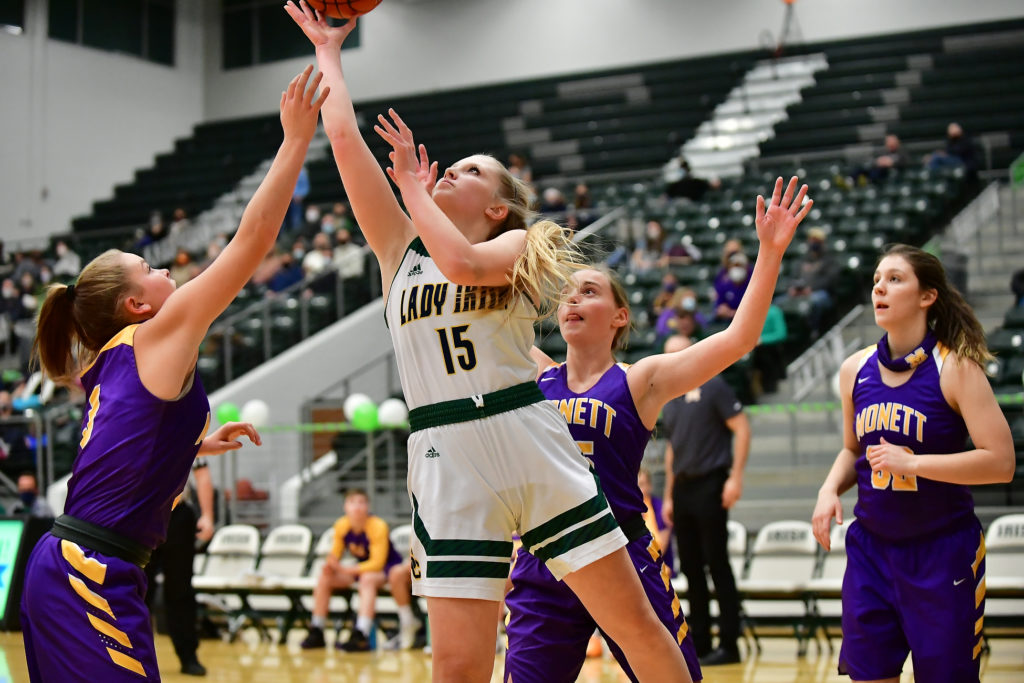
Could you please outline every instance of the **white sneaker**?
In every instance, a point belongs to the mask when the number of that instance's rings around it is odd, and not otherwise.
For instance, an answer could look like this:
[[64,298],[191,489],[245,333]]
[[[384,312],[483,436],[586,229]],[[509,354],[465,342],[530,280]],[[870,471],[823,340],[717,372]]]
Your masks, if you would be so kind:
[[423,623],[418,619],[415,619],[411,622],[400,626],[399,634],[398,634],[400,649],[405,650],[411,649],[415,643],[416,635]]

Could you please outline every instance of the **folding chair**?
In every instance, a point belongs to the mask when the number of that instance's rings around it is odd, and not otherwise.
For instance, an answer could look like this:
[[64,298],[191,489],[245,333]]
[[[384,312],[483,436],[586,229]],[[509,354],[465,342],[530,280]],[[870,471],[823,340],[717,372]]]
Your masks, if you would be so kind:
[[807,584],[810,595],[810,607],[812,616],[811,635],[816,636],[820,628],[831,653],[833,648],[828,627],[832,623],[840,623],[842,611],[841,594],[847,559],[845,548],[845,536],[854,519],[846,519],[843,525],[834,525],[830,532],[830,550],[823,554],[818,574]]
[[259,564],[256,571],[261,580],[258,590],[248,597],[248,603],[256,618],[273,614],[277,619],[282,643],[296,618],[301,618],[303,609],[300,596],[293,594],[286,589],[285,582],[289,579],[304,577],[309,553],[312,545],[312,532],[304,525],[292,524],[277,527],[271,530],[262,545]]
[[193,576],[193,586],[197,593],[197,601],[218,608],[228,616],[229,633],[234,637],[247,615],[248,608],[238,591],[254,575],[260,543],[259,531],[254,526],[238,524],[225,526],[216,531],[207,549],[206,560],[201,573]]
[[[985,599],[985,626],[1001,625],[1018,629],[1024,625],[1024,514],[1018,513],[1001,516],[991,522],[985,537],[986,555],[984,576],[976,577],[977,584],[984,585]],[[991,630],[986,638],[991,637]]]
[[756,538],[748,563],[746,576],[737,582],[755,644],[760,652],[759,636],[756,627],[759,622],[791,625],[798,642],[798,656],[805,654],[809,635],[808,631],[809,615],[807,587],[814,574],[817,562],[817,548],[810,523],[804,521],[786,520],[771,523],[762,528]]

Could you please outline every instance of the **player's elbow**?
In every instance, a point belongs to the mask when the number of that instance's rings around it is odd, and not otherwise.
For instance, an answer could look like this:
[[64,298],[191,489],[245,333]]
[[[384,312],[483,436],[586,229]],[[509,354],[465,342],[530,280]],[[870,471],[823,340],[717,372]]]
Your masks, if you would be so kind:
[[999,477],[997,483],[1010,483],[1014,478],[1016,470],[1016,455],[1011,447],[1000,460],[1000,466],[997,476]]

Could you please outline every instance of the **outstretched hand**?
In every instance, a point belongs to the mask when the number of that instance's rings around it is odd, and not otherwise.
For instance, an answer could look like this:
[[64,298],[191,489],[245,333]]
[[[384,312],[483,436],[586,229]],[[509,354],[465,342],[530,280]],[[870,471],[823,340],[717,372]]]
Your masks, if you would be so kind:
[[288,88],[282,93],[280,105],[281,120],[285,138],[294,138],[308,143],[315,133],[319,112],[330,91],[330,87],[325,87],[318,98],[314,99],[318,87],[322,78],[322,73],[317,72],[308,88],[309,79],[314,67],[310,65],[289,83]]
[[299,26],[315,48],[330,48],[336,51],[340,51],[342,45],[347,37],[356,26],[357,18],[352,18],[341,26],[333,27],[328,24],[325,17],[317,11],[312,9],[302,0],[296,5],[292,0],[288,0],[284,9]]
[[761,246],[782,254],[793,239],[797,227],[809,212],[813,204],[813,200],[804,201],[809,186],[804,184],[794,198],[798,179],[794,176],[790,181],[783,195],[783,178],[779,177],[776,181],[770,204],[766,208],[763,196],[758,195],[755,217],[756,230]]
[[402,181],[413,181],[423,186],[429,195],[437,179],[438,166],[436,162],[430,163],[425,146],[421,144],[417,147],[411,130],[393,109],[389,109],[388,114],[393,121],[389,121],[383,114],[378,115],[379,124],[374,126],[374,130],[394,148],[389,154],[392,166],[386,169],[388,175],[400,190]]
[[237,439],[244,435],[254,444],[258,446],[262,443],[261,439],[256,429],[251,423],[239,422],[227,422],[202,441],[198,455],[219,455],[228,451],[241,449],[243,444]]

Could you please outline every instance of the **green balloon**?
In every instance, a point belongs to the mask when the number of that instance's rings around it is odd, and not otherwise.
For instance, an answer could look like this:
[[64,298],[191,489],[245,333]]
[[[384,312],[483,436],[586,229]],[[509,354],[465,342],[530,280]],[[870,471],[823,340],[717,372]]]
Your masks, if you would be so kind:
[[235,422],[240,421],[240,409],[235,403],[229,402],[224,402],[219,405],[216,410],[216,415],[217,419],[221,425],[231,422]]
[[370,432],[374,430],[378,427],[378,407],[372,402],[366,402],[358,405],[353,411],[351,423],[358,430],[366,432]]

